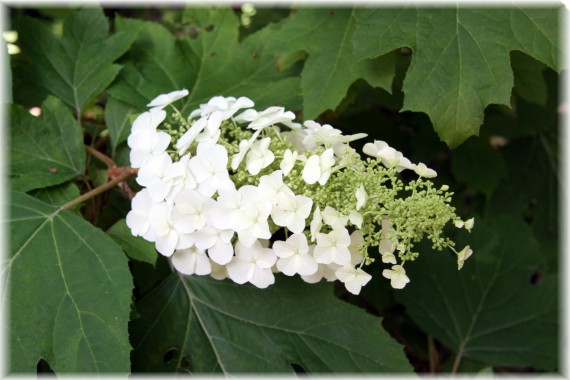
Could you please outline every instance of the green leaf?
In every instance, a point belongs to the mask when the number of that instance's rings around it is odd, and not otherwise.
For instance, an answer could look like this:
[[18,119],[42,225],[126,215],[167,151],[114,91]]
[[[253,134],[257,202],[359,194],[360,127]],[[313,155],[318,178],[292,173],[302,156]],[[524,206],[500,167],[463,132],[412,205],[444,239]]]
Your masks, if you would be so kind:
[[560,207],[561,181],[559,171],[560,165],[558,107],[558,76],[546,70],[545,75],[547,79],[549,94],[546,108],[527,102],[522,99],[517,99],[517,128],[529,131],[526,137],[511,138],[508,145],[502,149],[502,155],[506,164],[507,174],[486,204],[485,214],[489,219],[503,214],[516,215],[525,220],[532,228],[535,236],[541,244],[541,258],[548,271],[556,272],[559,260]]
[[271,25],[249,36],[242,43],[238,42],[239,23],[235,14],[229,9],[191,8],[185,11],[185,17],[198,33],[197,37],[177,39],[167,30],[157,23],[117,18],[116,22],[117,30],[126,32],[140,29],[140,34],[124,60],[125,66],[115,83],[110,87],[109,92],[114,98],[143,110],[148,102],[160,94],[186,88],[190,91],[190,95],[179,101],[184,104],[180,109],[185,112],[217,95],[238,97],[246,96],[255,101],[257,107],[279,105],[298,110],[300,101],[298,91],[299,79],[288,72],[280,72],[274,67],[276,58],[265,51],[266,42],[275,26]]
[[10,218],[8,222],[11,244],[11,255],[2,268],[7,273],[10,326],[10,371],[35,373],[37,363],[41,358],[45,359],[56,373],[77,373],[130,372],[129,354],[131,349],[127,332],[132,286],[132,281],[126,259],[120,248],[105,234],[81,218],[66,211],[56,213],[55,208],[25,194],[14,192],[11,196]]
[[485,216],[490,217],[497,217],[501,215],[517,215],[521,218],[528,220],[542,246],[541,255],[545,263],[552,269],[557,267],[559,258],[558,235],[560,219],[559,202],[558,198],[560,182],[558,177],[557,166],[553,161],[553,153],[545,143],[544,138],[521,139],[507,148],[504,154],[508,176],[498,184],[497,189],[486,205]]
[[105,122],[108,129],[111,142],[112,151],[114,157],[118,145],[127,140],[131,130],[131,122],[128,115],[134,113],[136,108],[113,98],[109,98],[106,104],[105,111]]
[[25,109],[16,105],[12,106],[10,135],[11,139],[10,148],[10,165],[11,185],[14,190],[25,191],[60,184],[81,175],[85,169],[85,152],[82,132],[80,127],[60,100],[49,96],[42,106],[42,117],[34,117]]
[[136,30],[115,33],[109,37],[109,24],[101,8],[90,7],[75,12],[65,19],[62,38],[56,37],[48,25],[29,17],[23,17],[17,24],[19,36],[19,45],[30,60],[30,66],[22,68],[21,76],[25,75],[34,86],[39,86],[43,92],[57,96],[61,99],[79,115],[87,103],[104,90],[115,78],[121,67],[112,63],[128,49],[136,36]]
[[514,75],[514,87],[515,91],[518,95],[531,102],[533,102],[541,106],[545,106],[547,101],[547,86],[542,72],[546,69],[546,65],[527,55],[517,51],[513,51],[511,54],[511,63]]
[[457,270],[451,258],[447,254],[425,251],[408,271],[411,281],[398,296],[416,324],[461,356],[492,365],[515,367],[531,367],[544,370],[556,370],[558,363],[558,315],[557,276],[540,276],[538,283],[533,280],[539,257],[540,248],[529,227],[517,218],[505,217],[494,220],[489,226],[476,221],[472,235],[462,238],[473,248],[473,254],[466,262],[461,271]]
[[560,7],[523,9],[516,7],[507,9],[423,8],[406,7],[402,8],[364,9],[356,11],[356,26],[353,38],[356,59],[373,58],[404,46],[410,47],[413,52],[412,62],[404,82],[405,97],[403,110],[425,112],[430,118],[441,139],[454,148],[472,135],[477,135],[483,120],[483,111],[488,104],[500,104],[509,105],[513,82],[513,74],[510,64],[510,51],[519,50],[559,71],[560,48],[558,43]]
[[479,138],[472,137],[454,151],[451,162],[452,171],[456,179],[465,182],[474,188],[483,192],[489,197],[497,187],[501,179],[506,176],[506,169],[504,161],[500,153],[491,147],[489,143]]
[[335,109],[346,95],[350,85],[360,78],[367,80],[371,85],[382,88],[390,92],[392,81],[395,75],[395,55],[391,54],[375,59],[367,59],[356,58],[353,53],[352,38],[355,28],[354,10],[339,8],[333,10],[313,8],[299,9],[289,20],[271,39],[270,51],[281,54],[292,53],[302,50],[309,54],[301,76],[301,87],[303,95],[303,106],[305,118],[315,118],[328,109]]
[[[61,206],[70,201],[74,200],[80,196],[80,192],[78,187],[74,183],[68,182],[63,184],[57,185],[35,190],[29,193],[34,197],[42,201],[43,202],[53,206]],[[80,205],[75,205],[72,209],[77,211],[80,207]]]
[[143,239],[133,236],[130,229],[126,224],[125,219],[121,219],[114,224],[107,232],[111,238],[122,247],[126,254],[132,259],[148,263],[154,266],[158,255],[154,244]]
[[267,289],[258,289],[248,285],[238,285],[229,282],[194,276],[185,277],[174,274],[136,305],[141,318],[133,322],[132,334],[134,351],[133,362],[135,370],[156,372],[177,371],[234,373],[239,372],[293,372],[292,362],[309,372],[403,372],[411,369],[402,349],[382,328],[379,319],[335,298],[330,284],[303,285],[298,279],[279,277],[275,285]]

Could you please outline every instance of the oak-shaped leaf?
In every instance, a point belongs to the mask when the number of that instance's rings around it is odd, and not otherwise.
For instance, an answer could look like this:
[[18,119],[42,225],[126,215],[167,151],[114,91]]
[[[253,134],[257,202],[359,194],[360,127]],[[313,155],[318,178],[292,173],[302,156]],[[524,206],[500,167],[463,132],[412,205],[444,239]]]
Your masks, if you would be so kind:
[[413,57],[403,85],[405,96],[403,110],[425,112],[430,118],[440,138],[451,147],[459,145],[470,136],[477,135],[483,120],[485,107],[490,104],[500,104],[509,105],[513,84],[513,73],[510,63],[510,52],[518,50],[544,63],[556,71],[560,71],[561,47],[558,43],[560,7],[540,8],[472,8],[459,7],[435,8],[419,8],[408,6],[397,8],[360,9],[356,11],[356,24],[353,40],[356,58],[373,58],[404,46],[412,49]]
[[502,216],[487,225],[478,219],[471,235],[462,237],[458,242],[462,244],[470,244],[473,253],[459,272],[453,262],[455,258],[440,252],[424,252],[407,270],[412,281],[397,295],[397,299],[404,304],[410,316],[419,327],[454,351],[459,358],[464,357],[494,366],[500,366],[556,370],[558,365],[558,346],[559,317],[557,283],[557,276],[542,273],[538,270],[540,247],[529,227],[518,218],[511,216]]
[[10,240],[10,254],[1,266],[5,279],[4,300],[9,306],[9,331],[7,335],[9,344],[10,373],[35,373],[37,362],[44,359],[57,374],[70,373],[130,373],[130,346],[127,328],[130,310],[132,282],[127,260],[120,247],[101,231],[80,217],[67,211],[63,211],[22,193],[11,192],[9,220],[5,221]]
[[10,185],[14,190],[25,191],[57,185],[70,180],[83,173],[85,169],[85,150],[83,142],[83,136],[80,126],[72,117],[67,107],[59,99],[49,96],[42,105],[42,115],[38,117],[33,116],[21,106],[13,105],[11,109],[10,122]]
[[[328,109],[335,109],[345,97],[349,88],[357,79],[362,78],[369,82],[373,87],[380,87],[390,92],[395,73],[395,56],[391,54],[372,59],[355,57],[352,40],[356,25],[354,15],[356,10],[348,8],[337,8],[333,9],[319,8],[302,8],[291,15],[287,23],[271,37],[269,50],[283,56],[290,54],[296,54],[301,50],[308,54],[301,76],[301,86],[303,97],[303,110],[306,118],[315,118]],[[304,57],[297,54],[298,58]]]
[[78,116],[89,101],[102,92],[113,80],[121,69],[114,61],[127,51],[137,34],[137,30],[119,31],[109,36],[109,23],[101,8],[90,7],[76,11],[65,18],[61,37],[56,36],[51,27],[43,22],[31,17],[24,17],[16,23],[19,36],[19,45],[24,53],[29,59],[29,64],[18,68],[17,74],[31,85],[37,88],[44,93],[57,96],[71,108]]
[[173,274],[137,304],[137,311],[142,317],[132,322],[134,370],[156,372],[175,371],[236,373],[271,372],[293,372],[294,368],[316,373],[329,372],[405,372],[411,370],[402,347],[382,329],[381,320],[335,298],[330,284],[304,284],[299,279],[280,277],[270,288],[264,289],[201,277]]
[[299,85],[299,78],[289,72],[280,72],[275,66],[276,58],[266,51],[266,43],[275,27],[271,25],[250,35],[242,41],[239,41],[239,20],[230,8],[189,8],[184,11],[184,18],[197,34],[177,37],[158,23],[122,18],[116,18],[117,30],[127,32],[141,29],[138,37],[126,56],[121,61],[125,66],[109,91],[112,97],[141,110],[146,109],[146,105],[158,95],[185,88],[189,90],[189,95],[176,104],[182,113],[190,110],[218,95],[235,97],[246,96],[255,101],[257,108],[278,105],[294,109],[300,108]]

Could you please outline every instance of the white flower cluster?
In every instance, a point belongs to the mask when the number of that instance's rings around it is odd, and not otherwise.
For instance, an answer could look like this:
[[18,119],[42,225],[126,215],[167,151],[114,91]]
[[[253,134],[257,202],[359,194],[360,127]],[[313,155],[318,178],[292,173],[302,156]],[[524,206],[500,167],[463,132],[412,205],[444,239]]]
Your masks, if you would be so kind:
[[[363,218],[358,211],[367,201],[368,196],[362,187],[356,192],[357,206],[348,216],[327,205],[322,211],[309,196],[295,193],[284,181],[296,165],[303,168],[301,175],[306,184],[326,184],[332,172],[341,165],[346,152],[353,151],[347,143],[367,135],[361,134],[346,136],[329,125],[320,125],[313,121],[306,121],[303,125],[293,122],[295,115],[281,107],[271,107],[261,112],[256,111],[250,99],[217,96],[190,113],[190,127],[179,135],[158,129],[167,116],[163,108],[188,94],[187,89],[159,96],[147,105],[151,108],[137,117],[128,140],[132,168],[139,168],[136,180],[143,188],[132,200],[132,210],[128,213],[126,221],[133,234],[155,243],[158,253],[171,258],[173,268],[186,275],[210,275],[217,279],[229,278],[238,284],[249,283],[264,289],[275,282],[274,273],[280,272],[288,276],[299,275],[305,282],[314,283],[324,278],[329,281],[340,280],[352,294],[357,294],[372,277],[361,269],[365,257],[356,249],[363,238],[359,230]],[[384,142],[364,145],[364,153],[381,159],[386,166],[414,170],[420,176],[433,177],[436,173],[422,164],[416,166]],[[220,140],[224,121],[252,131],[251,138],[240,141],[237,152],[230,157],[226,143]],[[245,170],[252,176],[256,176],[276,160],[280,160],[278,169],[259,177],[256,185],[247,184],[237,187],[230,174]],[[273,129],[280,138],[288,138],[298,149],[288,149],[277,158],[272,148],[272,140],[265,131]],[[383,272],[394,288],[401,288],[409,281],[401,264]],[[379,244],[383,262],[396,264],[393,242],[386,240]],[[277,230],[285,232],[281,240],[277,240]],[[391,228],[387,225],[382,227],[388,235]]]

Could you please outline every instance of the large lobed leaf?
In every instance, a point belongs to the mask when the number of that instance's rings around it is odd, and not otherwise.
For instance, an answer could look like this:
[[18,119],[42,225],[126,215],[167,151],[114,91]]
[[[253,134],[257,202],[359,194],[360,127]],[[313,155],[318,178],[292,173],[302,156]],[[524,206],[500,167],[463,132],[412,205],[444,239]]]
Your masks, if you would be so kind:
[[135,371],[163,372],[167,371],[222,372],[226,374],[241,372],[293,372],[292,363],[309,372],[405,372],[411,369],[401,346],[392,339],[381,327],[380,320],[334,298],[330,284],[305,285],[297,279],[279,277],[276,285],[267,289],[259,289],[246,285],[237,285],[227,281],[219,281],[209,278],[172,274],[163,284],[145,297],[136,307],[142,318],[134,321],[132,332],[134,352],[133,363]]
[[402,8],[363,9],[356,12],[356,27],[353,38],[356,59],[373,58],[404,46],[410,47],[413,52],[412,62],[405,79],[403,89],[405,96],[403,109],[427,113],[441,139],[453,148],[472,135],[477,135],[483,120],[484,108],[491,103],[509,105],[513,83],[513,74],[510,64],[510,51],[519,50],[555,69],[560,71],[559,23],[559,8],[532,8],[486,9],[448,8],[438,9],[409,7]]
[[308,8],[298,10],[278,32],[273,35],[270,41],[270,51],[277,53],[293,53],[299,50],[304,50],[309,54],[301,76],[301,87],[303,95],[303,106],[305,118],[314,118],[328,109],[335,109],[346,95],[349,88],[357,79],[362,78],[368,81],[371,85],[383,88],[390,92],[392,81],[395,75],[395,59],[392,53],[376,59],[356,59],[354,55],[352,39],[355,28],[355,10],[348,8],[326,9]]
[[10,325],[9,339],[10,345],[11,372],[35,372],[37,362],[42,358],[47,361],[56,373],[81,372],[85,373],[130,372],[130,345],[127,331],[130,309],[132,282],[126,258],[121,249],[106,235],[80,217],[66,211],[58,212],[56,208],[22,193],[12,192],[11,197],[10,218],[7,222],[10,236],[11,254],[3,265],[7,281]]
[[85,166],[85,151],[82,132],[80,127],[60,100],[49,96],[42,106],[42,114],[39,118],[33,116],[21,106],[14,105],[11,110],[10,147],[10,172],[11,178],[10,185],[14,190],[25,191],[42,188],[63,183],[83,173]]
[[532,367],[544,370],[556,370],[558,365],[558,315],[557,276],[536,276],[535,271],[538,266],[540,249],[529,228],[516,217],[500,217],[488,226],[477,221],[472,235],[464,239],[471,244],[473,255],[466,262],[461,271],[457,270],[449,256],[436,253],[421,255],[417,263],[409,268],[410,284],[398,295],[398,299],[404,304],[413,320],[425,331],[455,351],[457,355],[493,365],[516,367]]
[[109,37],[109,24],[101,9],[92,7],[83,9],[73,13],[65,19],[61,38],[56,37],[48,25],[34,18],[24,17],[17,23],[20,47],[30,60],[30,66],[21,68],[20,76],[25,76],[30,85],[40,88],[42,92],[54,95],[61,99],[79,115],[87,103],[104,90],[115,78],[121,67],[112,63],[127,50],[136,36],[137,30],[120,31]]
[[254,100],[259,108],[277,104],[295,109],[300,108],[298,90],[299,78],[287,73],[280,72],[274,67],[276,58],[266,52],[266,43],[274,26],[270,26],[249,36],[244,41],[238,42],[238,31],[239,23],[235,14],[229,9],[189,8],[184,16],[188,23],[192,24],[198,33],[197,37],[177,39],[173,34],[157,23],[129,19],[117,18],[116,23],[118,31],[126,32],[140,30],[140,34],[124,60],[125,67],[109,91],[114,98],[139,109],[145,109],[148,102],[160,94],[184,88],[189,89],[190,93],[183,101],[182,112],[189,110],[217,95],[238,97],[247,96]]

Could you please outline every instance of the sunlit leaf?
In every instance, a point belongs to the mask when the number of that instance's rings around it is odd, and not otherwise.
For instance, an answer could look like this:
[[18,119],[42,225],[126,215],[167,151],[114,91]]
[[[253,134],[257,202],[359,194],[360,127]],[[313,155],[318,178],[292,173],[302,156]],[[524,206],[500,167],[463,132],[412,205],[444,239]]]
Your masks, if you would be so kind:
[[405,97],[403,110],[425,112],[430,118],[441,139],[453,148],[472,135],[477,135],[483,120],[484,108],[490,104],[509,104],[513,83],[513,74],[510,62],[510,51],[519,50],[555,69],[560,71],[559,20],[560,7],[540,8],[494,8],[490,9],[444,8],[417,8],[410,6],[401,8],[383,8],[358,10],[356,14],[356,27],[353,38],[356,59],[373,58],[404,46],[410,47],[413,52],[412,62],[405,79],[403,89]]
[[363,78],[374,86],[383,88],[390,92],[392,83],[395,73],[395,57],[391,54],[375,59],[358,59],[354,56],[352,38],[355,28],[354,10],[349,8],[326,9],[322,8],[308,8],[298,10],[290,19],[272,38],[270,44],[271,51],[280,54],[294,52],[301,50],[309,53],[301,77],[301,87],[303,95],[303,106],[305,118],[314,118],[328,109],[334,109],[346,95],[349,87],[356,79]]
[[166,29],[157,23],[117,18],[117,30],[128,32],[140,29],[140,34],[124,60],[125,67],[109,91],[116,99],[144,110],[148,102],[160,94],[186,88],[190,91],[190,95],[182,100],[181,112],[189,110],[217,95],[238,97],[247,96],[255,101],[257,107],[280,105],[295,109],[299,109],[299,78],[275,68],[276,58],[265,51],[265,45],[274,26],[271,25],[249,36],[243,42],[238,42],[238,19],[230,9],[191,8],[185,11],[185,19],[192,24],[198,35],[194,38],[186,37],[179,40]]
[[56,373],[87,373],[120,372],[126,373],[130,371],[130,347],[127,329],[130,308],[132,281],[125,256],[119,247],[105,234],[81,218],[66,211],[57,213],[55,208],[22,193],[11,193],[10,218],[7,222],[11,247],[9,256],[2,266],[7,280],[10,328],[8,336],[10,344],[10,372],[35,373],[37,362],[43,358]]
[[17,23],[19,42],[23,52],[30,57],[30,66],[22,68],[21,76],[27,76],[27,80],[47,94],[55,95],[61,99],[79,115],[89,101],[104,90],[113,80],[120,70],[120,66],[112,63],[127,50],[136,36],[136,30],[115,33],[109,37],[109,23],[100,8],[90,7],[70,14],[65,20],[61,38],[55,36],[51,28],[46,24],[34,18],[24,17]]
[[16,190],[25,191],[59,184],[70,180],[83,173],[85,166],[85,151],[82,132],[80,127],[60,100],[49,96],[42,106],[42,114],[39,118],[32,116],[28,111],[17,105],[13,105],[10,117],[11,126],[10,131],[10,165],[11,187]]
[[227,374],[239,372],[293,372],[292,363],[309,372],[402,372],[411,370],[402,348],[382,328],[379,319],[334,298],[330,284],[307,285],[297,279],[279,278],[275,285],[267,289],[258,289],[251,286],[193,276],[187,277],[174,274],[159,287],[143,299],[136,307],[142,318],[133,322],[134,367],[138,371],[162,372],[167,371],[219,372]]

